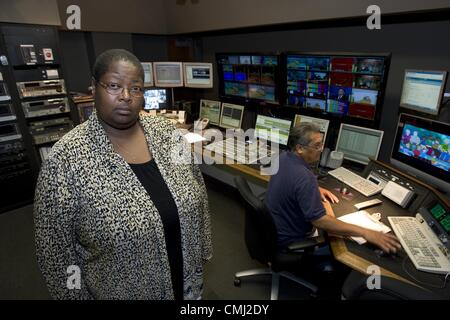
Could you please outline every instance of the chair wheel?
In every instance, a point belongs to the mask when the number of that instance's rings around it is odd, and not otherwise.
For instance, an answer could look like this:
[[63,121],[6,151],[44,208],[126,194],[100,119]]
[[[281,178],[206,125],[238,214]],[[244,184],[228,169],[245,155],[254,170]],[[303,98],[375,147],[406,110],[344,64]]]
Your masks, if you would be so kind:
[[241,283],[241,279],[239,278],[235,278],[234,281],[234,286],[239,287]]

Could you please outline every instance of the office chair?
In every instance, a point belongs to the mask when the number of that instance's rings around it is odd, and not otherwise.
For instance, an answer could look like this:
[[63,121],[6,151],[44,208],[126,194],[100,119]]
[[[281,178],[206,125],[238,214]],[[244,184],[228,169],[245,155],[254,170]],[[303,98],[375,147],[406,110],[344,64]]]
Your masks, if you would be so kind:
[[369,289],[367,285],[367,280],[370,275],[363,274],[357,271],[353,270],[344,282],[342,289],[342,299],[345,300],[442,300],[443,298],[432,292],[426,289],[385,276],[381,276],[380,281],[380,289]]
[[243,200],[245,207],[245,240],[248,251],[252,259],[254,259],[268,266],[268,268],[247,270],[236,273],[234,282],[235,286],[239,286],[241,282],[241,278],[256,275],[272,275],[271,300],[277,300],[278,298],[280,276],[287,278],[311,290],[313,297],[317,293],[318,289],[315,285],[287,271],[289,269],[300,267],[303,257],[309,250],[313,251],[314,247],[324,242],[323,237],[318,237],[306,240],[289,246],[288,252],[280,252],[277,248],[277,232],[275,224],[269,211],[261,199],[254,195],[245,179],[240,176],[234,178],[235,184]]

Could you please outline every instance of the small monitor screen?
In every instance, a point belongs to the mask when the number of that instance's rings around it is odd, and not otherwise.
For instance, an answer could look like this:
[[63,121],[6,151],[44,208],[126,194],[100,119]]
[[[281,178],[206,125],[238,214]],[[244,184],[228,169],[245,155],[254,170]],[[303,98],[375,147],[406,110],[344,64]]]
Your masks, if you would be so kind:
[[383,135],[383,131],[345,124],[341,124],[338,138],[336,146],[336,151],[344,152],[344,158],[348,160],[364,164],[369,164],[369,158],[377,159],[382,141]]
[[377,91],[362,89],[353,89],[351,92],[351,99],[353,103],[358,104],[366,104],[374,106],[376,105],[378,92]]
[[213,71],[211,63],[183,63],[184,67],[185,85],[186,87],[203,88],[213,88]]
[[144,99],[145,103],[144,110],[155,110],[162,109],[166,108],[167,102],[167,94],[166,89],[146,89],[144,92]]
[[242,97],[247,97],[247,85],[245,84],[230,82],[225,82],[224,84],[224,88],[225,94],[230,95]]
[[211,124],[219,125],[220,123],[220,107],[221,103],[220,101],[202,100],[200,102],[200,111],[199,118],[208,118]]
[[257,117],[255,129],[255,137],[261,139],[273,142],[279,144],[283,145],[287,145],[290,130],[292,121],[288,120],[281,119],[258,115]]
[[220,126],[226,128],[231,128],[240,129],[241,127],[243,114],[244,110],[244,106],[231,104],[227,103],[223,103],[222,106],[220,121]]
[[240,57],[239,61],[240,59],[240,64],[251,64],[251,56],[240,56],[239,59]]
[[248,88],[249,98],[250,98],[273,101],[275,99],[274,94],[275,96],[274,87],[259,85],[249,84]]
[[406,70],[405,73],[401,98],[400,102],[400,106],[411,109],[431,114],[438,115],[443,94],[445,87],[447,73],[444,71],[422,71]]
[[153,62],[154,70],[154,75],[155,85],[158,87],[179,87],[183,86],[183,81],[182,62]]
[[448,234],[450,234],[450,211],[446,210],[446,209],[443,204],[439,202],[435,202],[429,209],[429,210],[432,215],[439,223],[447,233]]
[[324,100],[318,99],[306,98],[306,107],[311,108],[319,109],[325,111],[326,105],[326,101]]

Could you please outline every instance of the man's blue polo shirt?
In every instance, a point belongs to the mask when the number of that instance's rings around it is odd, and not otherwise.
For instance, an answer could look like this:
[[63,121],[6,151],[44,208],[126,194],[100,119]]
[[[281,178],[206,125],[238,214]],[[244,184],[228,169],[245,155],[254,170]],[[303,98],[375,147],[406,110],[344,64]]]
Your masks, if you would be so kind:
[[285,152],[280,155],[279,160],[279,170],[277,174],[271,177],[265,198],[265,202],[273,217],[278,231],[278,244],[280,248],[285,248],[291,243],[302,240],[312,231],[313,227],[311,222],[325,215],[326,211],[322,204],[317,179],[310,169],[308,165],[302,158],[291,152]]

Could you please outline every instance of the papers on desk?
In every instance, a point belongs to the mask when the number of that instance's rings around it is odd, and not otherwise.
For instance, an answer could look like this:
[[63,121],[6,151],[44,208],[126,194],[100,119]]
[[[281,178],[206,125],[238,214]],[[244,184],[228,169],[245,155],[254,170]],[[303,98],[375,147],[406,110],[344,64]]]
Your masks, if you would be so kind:
[[184,135],[184,137],[189,144],[195,143],[201,141],[206,141],[207,139],[202,136],[201,135],[196,133],[188,132],[188,133]]
[[[366,211],[362,210],[339,217],[338,219],[344,222],[360,226],[369,229],[380,232],[387,233],[392,230],[387,226],[373,217]],[[359,237],[350,237],[359,244],[362,244],[366,242],[365,238]]]

